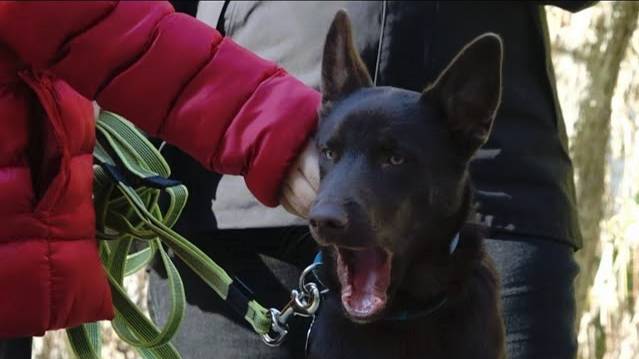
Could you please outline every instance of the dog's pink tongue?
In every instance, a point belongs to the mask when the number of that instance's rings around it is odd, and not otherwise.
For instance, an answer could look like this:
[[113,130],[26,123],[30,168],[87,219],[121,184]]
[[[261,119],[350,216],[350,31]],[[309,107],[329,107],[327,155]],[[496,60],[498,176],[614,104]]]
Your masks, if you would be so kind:
[[342,299],[345,308],[350,315],[357,317],[368,317],[382,310],[386,302],[386,291],[390,283],[390,262],[386,253],[382,250],[378,248],[365,249],[367,250],[349,251],[347,261],[349,272],[348,285],[343,286]]

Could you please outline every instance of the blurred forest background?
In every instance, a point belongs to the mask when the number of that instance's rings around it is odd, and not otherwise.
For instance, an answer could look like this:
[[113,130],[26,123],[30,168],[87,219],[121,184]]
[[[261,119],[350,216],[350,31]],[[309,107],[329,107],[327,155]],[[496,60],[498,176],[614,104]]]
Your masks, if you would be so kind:
[[584,237],[584,247],[577,255],[582,272],[576,282],[579,320],[578,325],[580,351],[579,358],[614,358],[627,359],[639,357],[639,249],[639,95],[639,32],[635,31],[638,25],[639,1],[602,2],[578,14],[570,14],[554,8],[547,8],[553,56],[560,100],[567,126],[575,172],[581,226]]
[[[617,2],[602,2],[575,15],[554,7],[546,7],[558,92],[570,140],[570,148],[574,163],[581,224],[584,237],[584,248],[577,253],[582,272],[575,283],[578,305],[578,325],[579,359],[631,359],[639,357],[639,113],[639,31],[634,31],[638,26],[639,2],[621,1]],[[64,359],[72,357],[67,349],[65,331],[54,331],[34,341],[34,359]],[[136,358],[136,354],[117,338],[107,323],[103,323],[103,338],[102,357],[110,359]],[[144,309],[146,293],[146,278],[144,272],[126,280],[130,294]]]

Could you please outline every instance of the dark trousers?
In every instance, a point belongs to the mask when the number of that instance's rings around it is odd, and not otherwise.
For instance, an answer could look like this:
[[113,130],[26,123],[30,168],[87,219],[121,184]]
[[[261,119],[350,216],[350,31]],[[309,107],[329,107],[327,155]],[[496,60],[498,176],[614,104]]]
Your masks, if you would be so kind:
[[32,339],[29,337],[26,338],[19,338],[7,340],[0,340],[0,359],[31,359]]
[[[525,237],[504,236],[486,241],[487,250],[495,261],[501,277],[503,314],[507,330],[508,359],[571,359],[575,357],[577,348],[574,330],[575,312],[573,282],[578,270],[573,258],[573,251],[569,246],[550,241]],[[226,231],[206,236],[191,236],[201,248],[254,291],[256,298],[265,305],[280,308],[288,299],[288,290],[294,286],[300,269],[312,261],[315,247],[304,227]],[[185,359],[228,358],[274,359],[303,358],[307,321],[300,318],[293,322],[289,339],[281,348],[270,348],[264,345],[246,324],[219,299],[214,292],[177,260],[178,268],[183,277],[188,300],[185,319],[177,335],[173,341]],[[167,284],[161,269],[155,268],[151,273],[149,306],[155,321],[164,321],[170,303],[167,297]],[[31,355],[31,338],[0,340],[0,359],[29,359]]]
[[[571,247],[552,241],[511,235],[497,237],[486,241],[487,250],[494,260],[501,276],[503,313],[507,331],[508,357],[512,359],[571,359],[576,356],[577,344],[574,330],[575,308],[573,281],[578,271]],[[289,300],[289,289],[295,287],[299,271],[311,262],[316,248],[305,227],[220,231],[212,235],[195,237],[198,245],[225,268],[238,276],[254,293],[256,298],[266,306],[279,308]],[[174,343],[185,359],[228,358],[274,359],[303,358],[308,322],[300,319],[293,323],[289,339],[282,347],[273,349],[265,346],[246,324],[216,297],[215,293],[180,263],[178,267],[184,278],[188,302],[185,319]],[[149,293],[152,316],[161,322],[166,319],[167,310],[170,303],[167,297],[167,284],[160,270],[152,270]]]
[[577,349],[577,342],[575,330],[576,308],[574,293],[574,279],[578,273],[578,267],[573,256],[574,252],[571,246],[547,240],[515,236],[505,236],[486,241],[487,251],[494,260],[501,279],[501,296],[504,322],[506,327],[506,338],[508,358],[515,359],[571,359],[576,357]]

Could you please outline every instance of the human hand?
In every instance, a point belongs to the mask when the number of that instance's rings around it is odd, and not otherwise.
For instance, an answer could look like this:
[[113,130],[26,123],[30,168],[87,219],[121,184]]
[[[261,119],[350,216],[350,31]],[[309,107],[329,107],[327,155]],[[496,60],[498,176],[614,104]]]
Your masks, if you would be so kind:
[[287,175],[283,183],[280,203],[288,212],[306,219],[311,206],[316,197],[319,186],[319,167],[317,150],[314,142],[311,138],[308,142],[304,151],[300,154]]

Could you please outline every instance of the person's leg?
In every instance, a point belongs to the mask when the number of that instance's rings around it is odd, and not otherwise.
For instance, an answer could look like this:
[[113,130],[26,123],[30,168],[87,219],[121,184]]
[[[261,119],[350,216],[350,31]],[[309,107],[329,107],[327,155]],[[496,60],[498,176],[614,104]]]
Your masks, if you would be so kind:
[[[234,275],[253,291],[256,299],[264,306],[280,308],[288,302],[291,288],[296,285],[300,269],[311,262],[314,254],[314,244],[307,234],[306,227],[221,231],[205,237],[201,236],[196,239],[197,245],[226,270]],[[185,359],[214,358],[303,358],[307,321],[297,319],[292,324],[288,340],[279,348],[268,348],[245,322],[235,313],[198,277],[181,262],[176,261],[184,282],[187,299],[187,306],[184,320],[173,342]],[[154,270],[150,274],[149,297],[149,307],[155,320],[162,323],[166,318],[170,303],[167,297],[167,283],[161,272]]]
[[498,239],[490,239],[486,241],[486,249],[494,260],[501,279],[501,292],[503,316],[505,322],[508,359],[570,359],[575,358],[577,350],[576,334],[574,330],[575,318],[575,303],[573,281],[578,272],[578,267],[574,259],[572,247],[554,241],[517,236],[499,236]]
[[24,338],[10,339],[6,339],[0,340],[0,359],[31,359],[32,343],[32,337],[26,337]]

